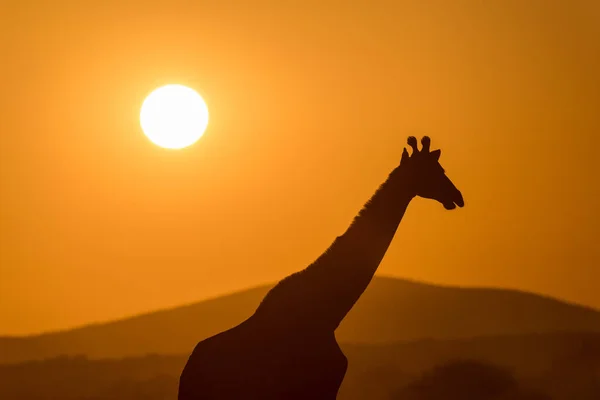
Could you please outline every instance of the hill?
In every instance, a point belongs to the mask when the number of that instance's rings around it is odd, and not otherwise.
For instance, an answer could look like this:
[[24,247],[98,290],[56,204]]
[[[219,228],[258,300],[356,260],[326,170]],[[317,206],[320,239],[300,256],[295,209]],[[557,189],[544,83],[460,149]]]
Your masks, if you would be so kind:
[[[377,344],[424,339],[450,339],[500,335],[518,335],[549,332],[600,332],[600,313],[592,309],[529,293],[499,289],[465,288],[439,286],[385,277],[377,277],[337,331],[338,340],[343,343]],[[26,337],[0,337],[0,363],[11,363],[55,357],[61,355],[84,355],[91,358],[126,357],[151,353],[168,354],[188,354],[198,341],[235,325],[250,316],[271,286],[264,286],[173,309],[159,311],[113,322],[88,326],[71,330]]]

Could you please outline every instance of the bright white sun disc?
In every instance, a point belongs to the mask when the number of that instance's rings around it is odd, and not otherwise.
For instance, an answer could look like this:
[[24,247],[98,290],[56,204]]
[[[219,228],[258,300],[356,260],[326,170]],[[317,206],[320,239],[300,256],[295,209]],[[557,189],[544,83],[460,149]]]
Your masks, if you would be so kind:
[[150,141],[163,148],[178,149],[189,146],[197,141],[204,133],[208,124],[208,110],[206,104],[200,95],[192,89],[182,85],[173,84],[160,87],[151,92],[143,102],[140,114],[140,123],[143,131]]

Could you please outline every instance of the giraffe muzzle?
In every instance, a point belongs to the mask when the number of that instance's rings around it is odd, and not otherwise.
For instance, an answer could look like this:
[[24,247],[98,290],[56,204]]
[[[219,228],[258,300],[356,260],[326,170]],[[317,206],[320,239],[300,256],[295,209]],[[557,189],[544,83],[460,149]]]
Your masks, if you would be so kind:
[[456,206],[460,207],[464,207],[464,200],[462,195],[460,191],[457,189],[454,197],[451,201],[445,202],[444,201],[443,205],[446,210],[452,210],[456,208]]

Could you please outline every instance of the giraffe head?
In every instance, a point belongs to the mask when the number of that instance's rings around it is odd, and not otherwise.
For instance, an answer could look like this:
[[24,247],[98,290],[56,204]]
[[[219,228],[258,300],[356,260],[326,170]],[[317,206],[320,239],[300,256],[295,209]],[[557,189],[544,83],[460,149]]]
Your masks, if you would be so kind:
[[405,148],[403,152],[400,166],[409,176],[414,185],[415,194],[421,197],[435,200],[441,203],[448,210],[464,206],[464,201],[461,193],[446,175],[445,171],[439,162],[441,150],[430,151],[430,138],[426,136],[422,138],[422,149],[419,151],[417,140],[414,136],[410,136],[407,141],[408,145],[413,149],[411,156]]

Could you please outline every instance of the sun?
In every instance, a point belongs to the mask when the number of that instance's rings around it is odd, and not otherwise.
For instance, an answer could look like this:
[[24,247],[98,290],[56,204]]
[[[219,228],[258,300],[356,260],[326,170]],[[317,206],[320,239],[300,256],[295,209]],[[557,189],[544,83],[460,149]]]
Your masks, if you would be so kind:
[[150,141],[161,147],[169,149],[180,149],[191,145],[197,141],[204,133],[208,124],[209,116],[206,104],[200,95],[192,89],[182,85],[172,84],[157,88],[148,95],[142,105],[140,113],[140,123],[143,131]]

